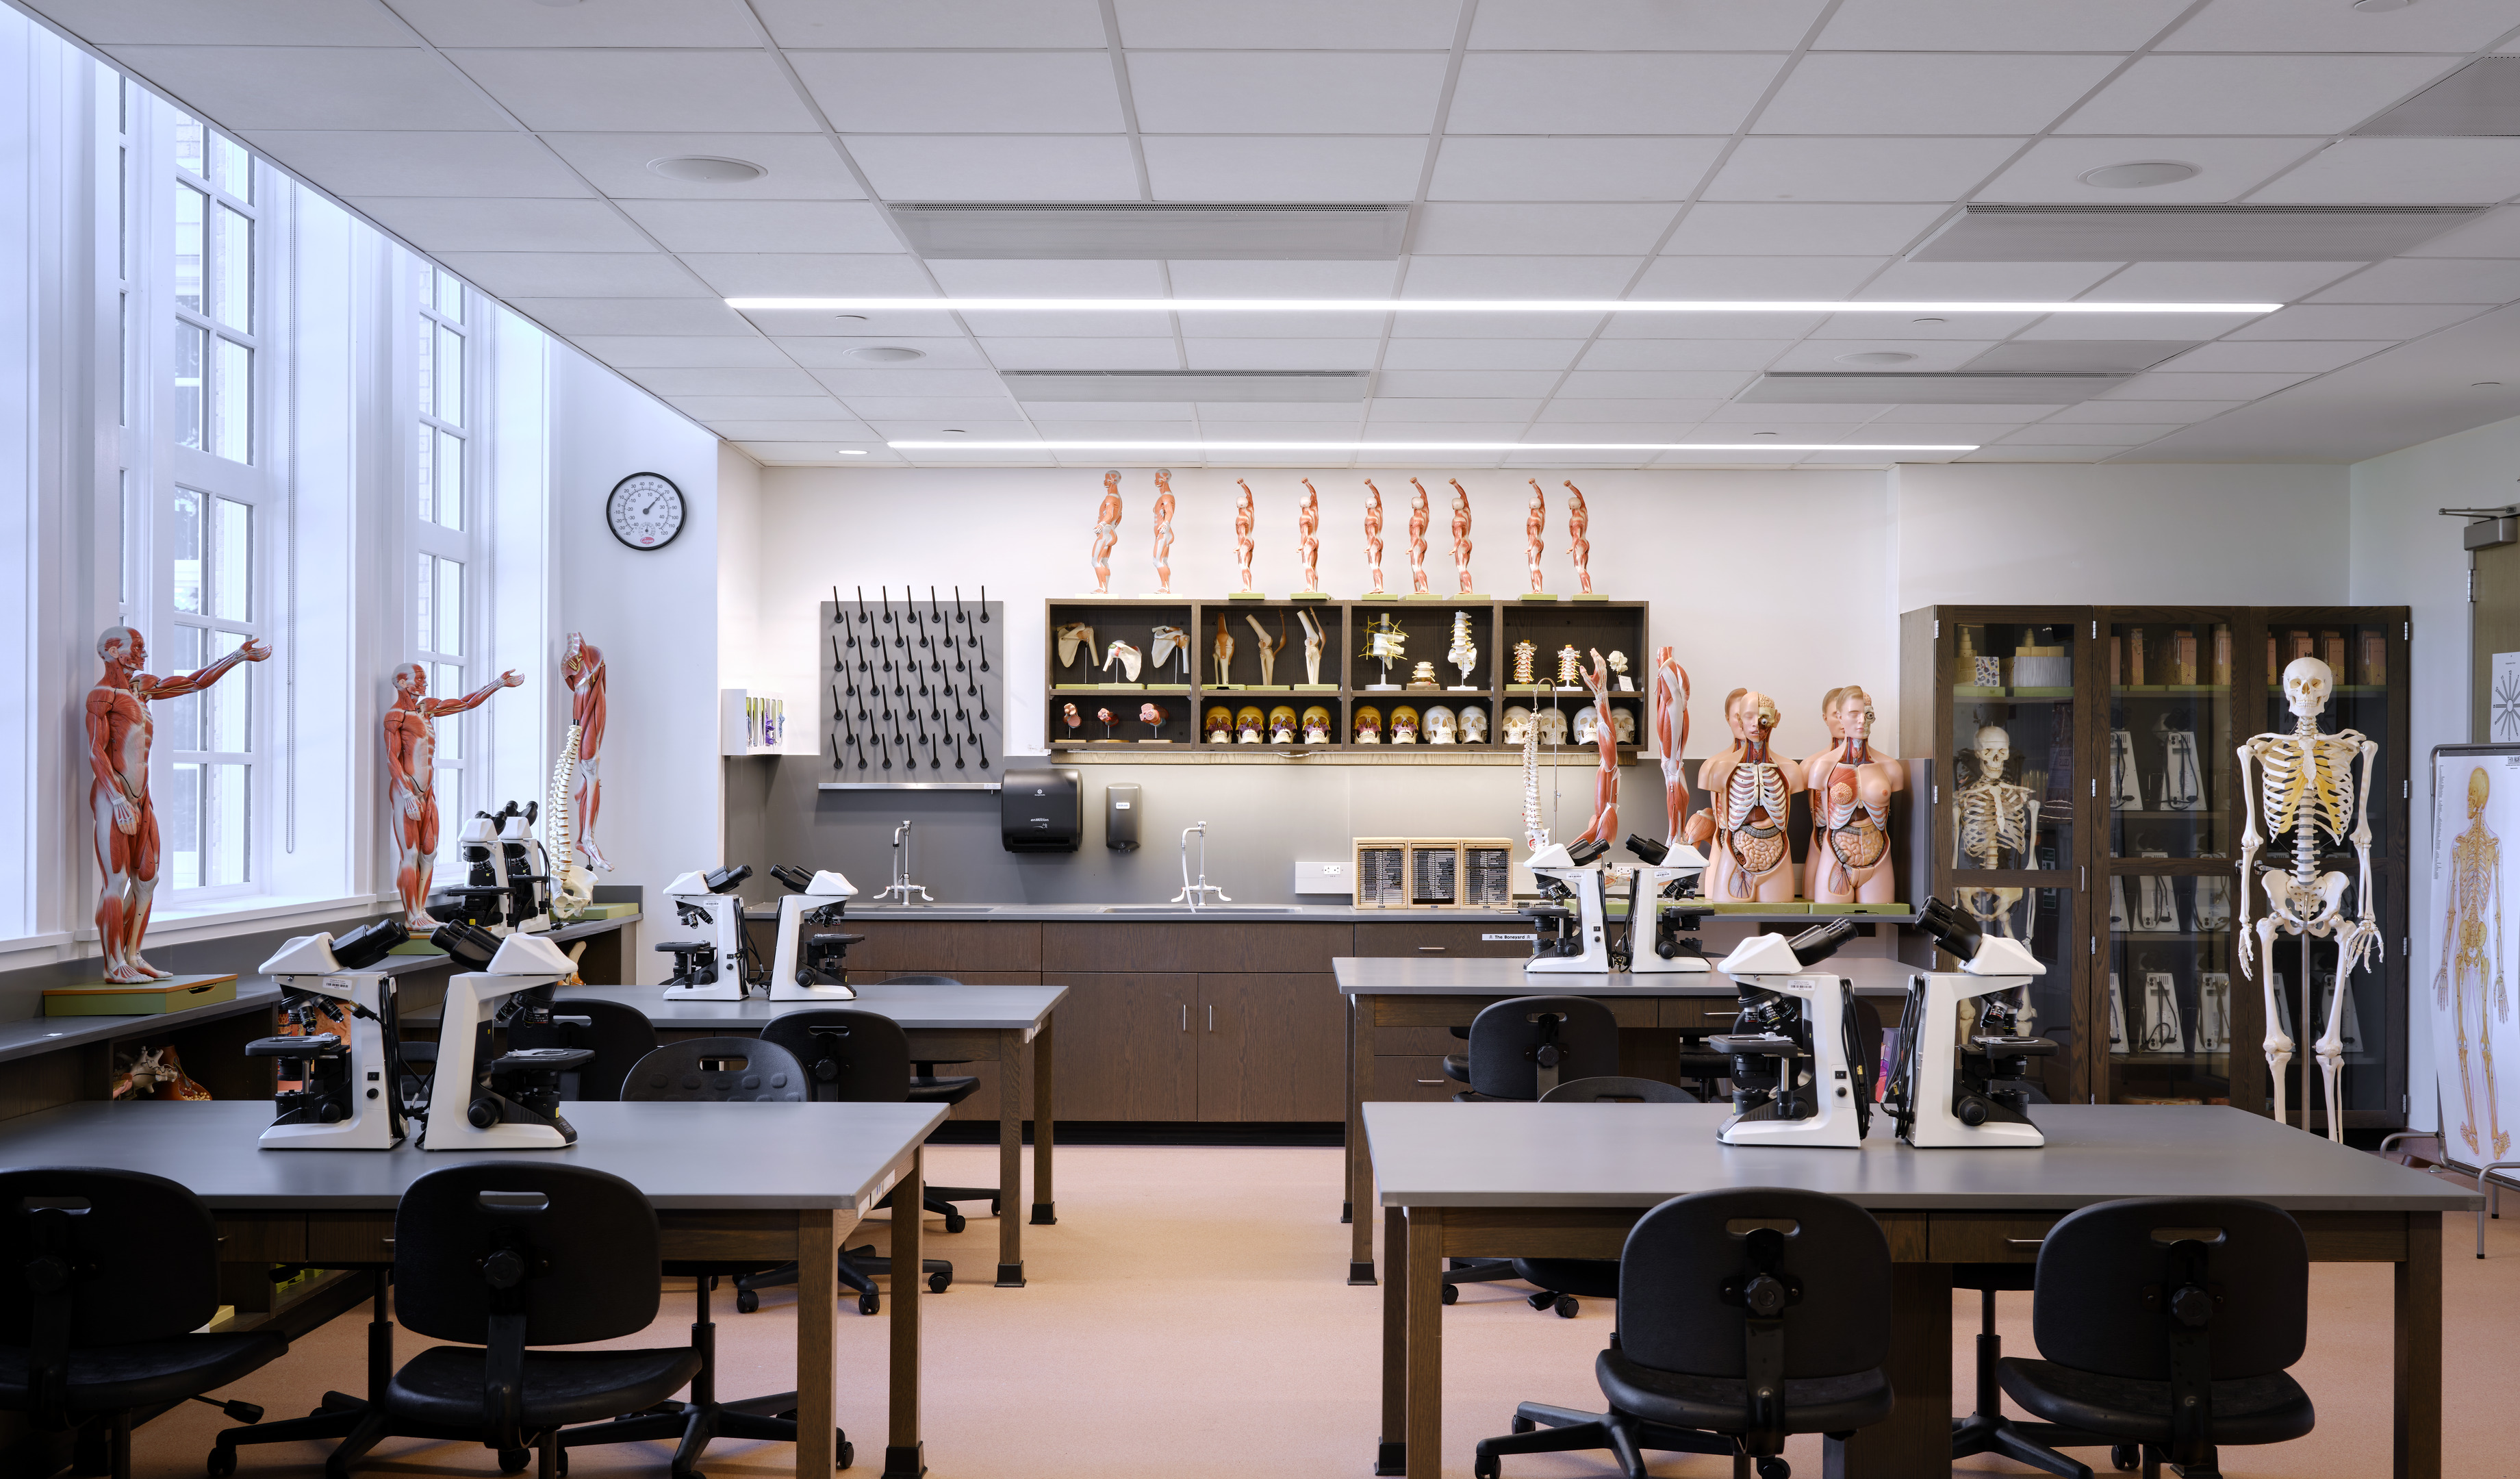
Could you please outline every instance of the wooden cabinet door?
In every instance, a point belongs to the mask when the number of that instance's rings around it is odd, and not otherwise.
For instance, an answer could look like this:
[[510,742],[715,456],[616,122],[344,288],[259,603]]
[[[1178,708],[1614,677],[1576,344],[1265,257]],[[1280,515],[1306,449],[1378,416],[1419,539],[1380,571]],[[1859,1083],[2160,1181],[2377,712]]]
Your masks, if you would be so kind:
[[1197,1053],[1192,1028],[1198,976],[1188,972],[1142,973],[1089,972],[1059,975],[1052,983],[1070,987],[1057,1011],[1057,1112],[1061,1121],[1187,1121],[1196,1118]]
[[1329,972],[1201,973],[1198,1004],[1192,1024],[1197,1043],[1197,1119],[1215,1122],[1336,1122],[1344,1117],[1345,1006]]

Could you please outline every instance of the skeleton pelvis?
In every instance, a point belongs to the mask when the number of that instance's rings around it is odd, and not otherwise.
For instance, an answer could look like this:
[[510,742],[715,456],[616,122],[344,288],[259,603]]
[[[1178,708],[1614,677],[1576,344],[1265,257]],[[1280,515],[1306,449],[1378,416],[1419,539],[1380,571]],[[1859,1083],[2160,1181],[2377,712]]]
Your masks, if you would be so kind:
[[2290,931],[2325,936],[2345,922],[2341,906],[2342,899],[2352,880],[2341,872],[2320,873],[2308,886],[2299,882],[2287,872],[2270,869],[2261,873],[2261,882],[2272,912]]

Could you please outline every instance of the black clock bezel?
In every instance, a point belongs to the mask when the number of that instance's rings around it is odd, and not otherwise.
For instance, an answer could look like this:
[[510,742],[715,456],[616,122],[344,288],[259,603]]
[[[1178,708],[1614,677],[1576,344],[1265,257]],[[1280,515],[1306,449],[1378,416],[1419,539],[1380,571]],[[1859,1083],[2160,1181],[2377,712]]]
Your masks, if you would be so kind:
[[[677,483],[663,473],[652,471],[640,471],[628,474],[616,482],[607,495],[605,516],[608,531],[626,549],[645,554],[655,553],[671,546],[689,524],[688,500]],[[671,490],[682,513],[673,533],[655,545],[637,544],[625,538],[611,517],[612,502],[627,483],[646,477],[655,478]]]

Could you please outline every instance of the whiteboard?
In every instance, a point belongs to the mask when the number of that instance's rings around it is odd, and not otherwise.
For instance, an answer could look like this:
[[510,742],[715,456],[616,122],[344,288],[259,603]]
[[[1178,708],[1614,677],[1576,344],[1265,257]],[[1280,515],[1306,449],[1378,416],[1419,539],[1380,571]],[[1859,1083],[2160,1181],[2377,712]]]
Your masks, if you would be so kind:
[[[2515,892],[2514,869],[2520,866],[2520,744],[2436,746],[2432,754],[2431,916],[2415,922],[2432,943],[2433,978],[2413,982],[2416,1021],[2430,1020],[2444,1154],[2450,1164],[2473,1170],[2492,1160],[2509,1159],[2520,1143],[2520,1027],[2512,998],[2520,993],[2520,892]],[[2482,805],[2471,814],[2471,787],[2483,789]]]

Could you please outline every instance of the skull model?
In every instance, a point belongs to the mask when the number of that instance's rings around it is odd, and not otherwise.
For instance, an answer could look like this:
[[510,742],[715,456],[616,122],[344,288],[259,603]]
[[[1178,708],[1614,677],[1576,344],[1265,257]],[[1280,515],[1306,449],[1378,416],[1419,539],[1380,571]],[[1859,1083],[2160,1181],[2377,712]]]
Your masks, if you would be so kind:
[[1221,704],[1206,710],[1205,727],[1208,742],[1221,744],[1233,742],[1233,719],[1230,711]]
[[1456,716],[1451,709],[1438,705],[1424,710],[1423,722],[1428,744],[1449,745],[1457,743]]
[[1281,705],[1272,708],[1269,715],[1270,742],[1277,744],[1291,744],[1295,742],[1296,717],[1294,710],[1288,706]]
[[1303,743],[1318,744],[1331,742],[1329,714],[1327,709],[1320,705],[1307,706],[1302,716],[1303,732]]
[[1631,745],[1636,744],[1638,732],[1636,716],[1627,709],[1614,707],[1610,712],[1617,743]]
[[1264,713],[1257,706],[1247,705],[1238,710],[1236,717],[1238,743],[1257,744],[1263,741]]
[[1560,710],[1550,708],[1538,712],[1536,719],[1539,740],[1542,744],[1554,746],[1566,744],[1568,736],[1567,718]]
[[1572,716],[1572,731],[1574,741],[1579,744],[1595,744],[1599,721],[1596,708],[1589,703],[1578,708]]
[[1483,708],[1472,706],[1464,706],[1460,715],[1461,741],[1466,744],[1484,743],[1487,740],[1489,728],[1487,716]]
[[1503,710],[1504,743],[1522,744],[1533,731],[1534,719],[1531,709],[1520,705],[1508,705]]
[[1373,705],[1362,705],[1355,711],[1354,728],[1354,742],[1360,744],[1380,744],[1381,714]]
[[1419,730],[1419,715],[1415,709],[1407,705],[1394,707],[1390,717],[1389,741],[1394,744],[1414,744],[1418,742]]

